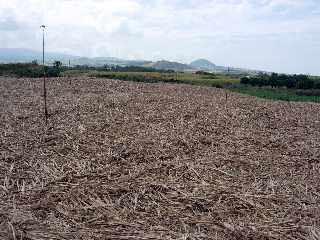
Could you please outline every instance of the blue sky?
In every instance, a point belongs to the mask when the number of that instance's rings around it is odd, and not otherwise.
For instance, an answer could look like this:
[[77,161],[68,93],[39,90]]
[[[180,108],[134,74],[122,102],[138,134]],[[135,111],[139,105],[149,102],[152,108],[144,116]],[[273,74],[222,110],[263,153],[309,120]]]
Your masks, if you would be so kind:
[[0,0],[0,47],[40,49],[41,45],[41,34],[39,26],[44,23],[48,26],[47,35],[47,50],[78,55],[92,56],[110,56],[122,58],[156,60],[165,59],[187,63],[197,58],[206,58],[217,64],[222,65],[291,73],[304,73],[320,75],[320,0],[23,0]]

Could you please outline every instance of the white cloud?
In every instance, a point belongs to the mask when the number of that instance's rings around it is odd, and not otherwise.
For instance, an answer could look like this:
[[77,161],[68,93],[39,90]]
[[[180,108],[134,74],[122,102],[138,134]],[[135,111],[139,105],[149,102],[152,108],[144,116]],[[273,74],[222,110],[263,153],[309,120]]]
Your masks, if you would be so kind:
[[[48,26],[47,33],[47,46],[52,51],[62,51],[78,55],[99,56],[113,56],[127,58],[164,59],[178,60],[186,62],[198,57],[205,57],[219,64],[288,72],[310,72],[320,74],[317,64],[320,53],[319,39],[320,7],[317,0],[161,0],[24,0],[0,0],[0,29],[1,33],[0,44],[4,47],[26,47],[35,49],[39,48],[41,37],[39,26],[44,23]],[[7,25],[9,18],[11,23]],[[11,24],[11,29],[7,28]]]

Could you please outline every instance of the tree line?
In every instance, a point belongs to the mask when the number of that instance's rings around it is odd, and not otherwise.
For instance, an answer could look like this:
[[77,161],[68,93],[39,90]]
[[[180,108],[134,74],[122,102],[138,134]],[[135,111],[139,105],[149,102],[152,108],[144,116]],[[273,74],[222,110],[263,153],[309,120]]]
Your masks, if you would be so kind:
[[70,68],[62,65],[61,61],[56,61],[50,66],[46,65],[43,70],[43,66],[38,64],[36,60],[29,63],[18,63],[0,64],[0,76],[10,76],[23,77],[38,78],[43,76],[44,69],[47,77],[58,77],[62,72],[70,69],[75,70],[91,70],[109,72],[150,72],[169,73],[173,73],[173,70],[166,70],[156,69],[151,67],[133,66],[127,66],[109,65],[99,66],[77,65]]
[[45,70],[46,77],[56,77],[60,76],[61,72],[65,70],[65,67],[63,67],[61,62],[59,61],[55,61],[52,66],[45,66],[44,69],[42,65],[39,65],[37,61],[33,61],[29,63],[16,63],[0,64],[0,75],[3,76],[27,77],[34,78],[38,78],[43,76]]
[[168,73],[172,73],[176,72],[174,70],[170,70],[156,69],[151,67],[135,66],[128,66],[110,65],[104,65],[103,67],[98,70],[113,72],[151,72]]
[[149,72],[168,73],[173,73],[176,71],[172,70],[168,70],[158,69],[151,67],[136,66],[128,65],[129,66],[111,65],[106,64],[102,66],[78,65],[76,65],[71,67],[72,70],[91,70],[107,72]]
[[297,75],[298,74],[291,75],[272,73],[271,75],[265,74],[260,74],[256,76],[244,77],[242,77],[240,83],[244,84],[248,84],[254,86],[270,86],[274,88],[277,87],[283,87],[297,89],[320,89],[320,80],[313,79],[306,75],[301,74]]

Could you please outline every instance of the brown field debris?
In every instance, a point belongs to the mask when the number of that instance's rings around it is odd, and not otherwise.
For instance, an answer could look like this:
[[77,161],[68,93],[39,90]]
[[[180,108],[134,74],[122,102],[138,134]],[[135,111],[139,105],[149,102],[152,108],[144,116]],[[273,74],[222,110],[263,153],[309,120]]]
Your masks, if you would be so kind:
[[40,79],[26,79],[0,78],[0,239],[23,239],[27,240],[54,239],[136,239],[140,240],[157,239],[320,239],[320,105],[313,103],[293,103],[268,101],[229,92],[227,102],[224,90],[183,85],[134,83],[111,80],[81,78],[73,79],[70,86],[68,79],[48,79],[48,104],[50,117],[46,127],[43,114]]

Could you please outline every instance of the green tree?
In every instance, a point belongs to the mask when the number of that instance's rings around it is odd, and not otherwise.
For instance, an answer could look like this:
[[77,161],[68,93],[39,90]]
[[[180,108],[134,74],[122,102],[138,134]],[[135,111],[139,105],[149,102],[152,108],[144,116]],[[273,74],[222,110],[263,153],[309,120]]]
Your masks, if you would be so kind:
[[62,62],[60,61],[54,61],[53,65],[55,69],[56,68],[60,68],[62,66]]
[[30,63],[33,65],[37,66],[38,65],[38,61],[36,60],[34,60]]

